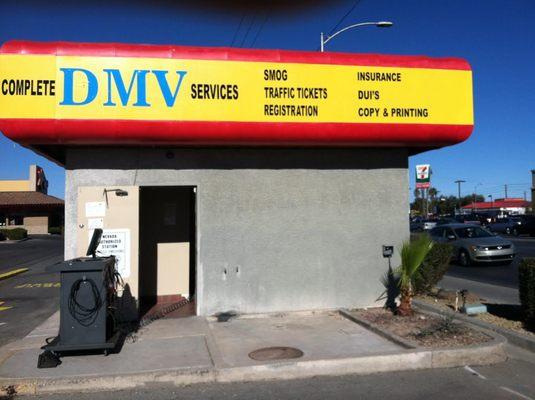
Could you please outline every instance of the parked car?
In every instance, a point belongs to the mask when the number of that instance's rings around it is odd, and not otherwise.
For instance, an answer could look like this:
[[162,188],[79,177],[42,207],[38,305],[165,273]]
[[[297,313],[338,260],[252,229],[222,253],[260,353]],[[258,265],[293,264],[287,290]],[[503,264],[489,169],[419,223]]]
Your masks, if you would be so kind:
[[409,225],[410,223],[410,231],[413,232],[421,231],[423,228],[421,220],[419,217],[413,217],[415,218],[410,218]]
[[414,217],[410,222],[410,228],[411,232],[416,232],[427,231],[435,227],[436,225],[436,221],[424,219],[420,217]]
[[478,225],[482,224],[480,219],[477,215],[473,214],[468,214],[466,215],[459,215],[455,216],[455,220],[459,223]]
[[518,217],[519,222],[513,227],[512,232],[513,235],[517,236],[521,234],[528,234],[531,236],[535,236],[535,216],[530,215],[530,216],[525,215]]
[[435,222],[437,222],[436,224],[437,226],[449,224],[455,223],[457,222],[454,218],[450,217],[442,217],[444,218],[440,218]]
[[476,215],[480,222],[481,226],[488,226],[488,225],[492,220],[497,218],[498,216],[498,211],[489,211],[485,212],[480,212],[473,214]]
[[514,245],[511,241],[496,235],[481,227],[476,225],[470,225],[458,223],[438,226],[430,231],[431,238],[436,242],[449,243],[454,246],[454,257],[461,266],[468,266],[475,263],[495,263],[510,264],[514,260],[515,254],[515,249]]
[[437,225],[436,221],[430,220],[426,220],[424,221],[423,222],[423,230],[426,231],[430,230],[436,226]]
[[511,234],[516,226],[521,223],[521,218],[512,216],[508,217],[498,218],[490,222],[487,226],[490,231],[502,233]]

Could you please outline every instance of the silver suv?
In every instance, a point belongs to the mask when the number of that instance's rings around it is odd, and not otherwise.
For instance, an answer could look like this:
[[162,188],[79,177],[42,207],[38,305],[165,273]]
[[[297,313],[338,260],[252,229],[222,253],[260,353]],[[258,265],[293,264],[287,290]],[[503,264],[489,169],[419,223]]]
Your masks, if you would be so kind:
[[510,241],[494,234],[479,226],[462,224],[448,224],[435,227],[429,232],[432,239],[436,242],[449,243],[454,246],[454,256],[460,265],[465,266],[475,263],[493,263],[510,264],[514,260],[515,252],[514,244]]

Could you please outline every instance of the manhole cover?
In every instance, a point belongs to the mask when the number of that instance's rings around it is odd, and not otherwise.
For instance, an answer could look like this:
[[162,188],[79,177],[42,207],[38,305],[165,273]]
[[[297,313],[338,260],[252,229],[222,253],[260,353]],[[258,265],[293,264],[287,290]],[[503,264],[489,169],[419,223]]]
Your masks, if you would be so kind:
[[302,357],[304,353],[300,350],[296,348],[288,347],[269,347],[255,350],[249,353],[249,357],[254,360],[261,361],[271,360],[290,359],[298,358]]

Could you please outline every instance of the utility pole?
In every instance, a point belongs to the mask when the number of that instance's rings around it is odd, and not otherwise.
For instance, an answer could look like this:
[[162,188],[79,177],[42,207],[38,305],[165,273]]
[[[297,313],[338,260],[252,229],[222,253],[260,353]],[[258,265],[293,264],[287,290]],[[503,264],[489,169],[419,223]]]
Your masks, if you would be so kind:
[[505,199],[509,198],[508,197],[508,185],[506,184],[504,185],[505,193]]
[[473,206],[472,210],[474,210],[471,212],[475,213],[475,210],[476,198],[478,185],[479,186],[483,184],[479,183],[474,186],[473,202]]
[[429,218],[429,188],[427,188],[425,192],[425,217],[426,219]]
[[455,183],[457,183],[458,187],[458,204],[459,214],[461,210],[461,184],[467,182],[464,180],[456,180]]

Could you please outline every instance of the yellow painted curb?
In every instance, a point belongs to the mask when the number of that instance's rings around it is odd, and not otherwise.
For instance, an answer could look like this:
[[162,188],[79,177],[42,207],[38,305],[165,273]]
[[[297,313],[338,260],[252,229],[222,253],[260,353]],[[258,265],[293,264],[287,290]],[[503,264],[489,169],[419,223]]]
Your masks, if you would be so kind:
[[20,274],[29,270],[29,268],[20,268],[11,271],[5,272],[7,273],[0,274],[0,281],[14,276]]

